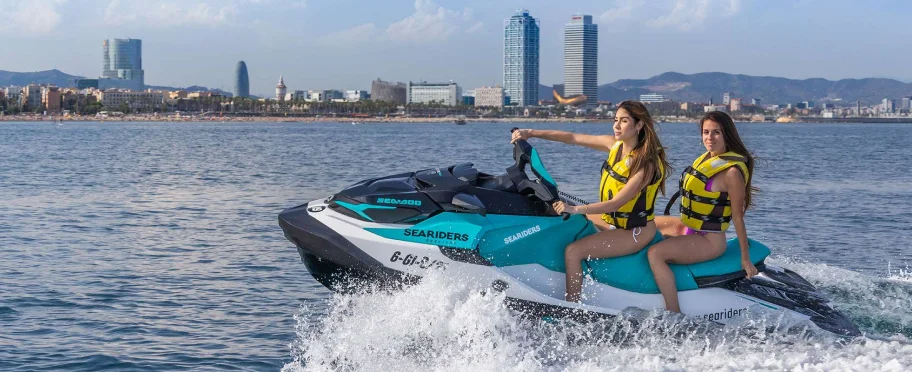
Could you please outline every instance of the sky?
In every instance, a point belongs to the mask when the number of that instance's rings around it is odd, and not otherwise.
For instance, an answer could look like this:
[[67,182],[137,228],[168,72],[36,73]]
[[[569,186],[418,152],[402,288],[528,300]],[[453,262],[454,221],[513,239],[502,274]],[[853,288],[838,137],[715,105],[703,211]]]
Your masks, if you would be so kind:
[[272,96],[280,74],[290,90],[323,89],[368,89],[375,78],[396,81],[456,81],[465,89],[502,84],[503,22],[518,9],[526,9],[541,22],[540,81],[548,85],[563,82],[563,28],[573,14],[590,14],[599,26],[599,83],[651,77],[669,71],[685,73],[719,72],[804,79],[821,77],[832,80],[846,78],[887,77],[912,82],[912,17],[912,0],[581,0],[577,1],[511,0],[371,0],[0,0],[0,71],[38,71],[56,68],[70,74],[96,78],[102,71],[102,40],[110,38],[138,38],[143,40],[143,64],[147,85],[187,86],[199,85],[231,91],[236,61],[246,61],[253,95]]

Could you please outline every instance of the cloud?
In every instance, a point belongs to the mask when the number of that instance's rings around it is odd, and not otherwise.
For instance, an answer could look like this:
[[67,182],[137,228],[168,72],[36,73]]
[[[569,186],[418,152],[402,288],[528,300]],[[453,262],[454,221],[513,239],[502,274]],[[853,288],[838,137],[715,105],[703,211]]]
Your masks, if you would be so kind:
[[469,8],[462,11],[455,11],[437,5],[429,0],[415,0],[415,12],[406,18],[392,24],[387,27],[384,34],[389,39],[402,42],[429,42],[446,40],[463,26],[472,19],[472,13]]
[[600,22],[603,23],[611,24],[634,18],[635,13],[644,5],[642,1],[636,0],[617,0],[615,6],[602,14],[599,18]]
[[712,17],[726,18],[740,13],[742,0],[660,0],[656,1],[636,0],[615,0],[615,6],[603,13],[599,18],[600,22],[608,26],[625,23],[640,23],[656,29],[676,29],[682,31],[689,31],[703,28],[705,22]]
[[484,27],[484,23],[479,21],[467,29],[466,28],[466,33],[471,34],[477,33],[483,31]]
[[354,27],[350,29],[337,32],[331,33],[322,37],[321,42],[327,45],[346,45],[365,42],[374,39],[377,34],[377,28],[374,23],[366,23]]
[[167,27],[185,25],[192,25],[215,26],[230,23],[238,13],[238,8],[236,4],[229,4],[216,8],[205,2],[195,3],[188,1],[156,1],[134,0],[112,0],[105,11],[104,18],[105,22],[110,25],[139,24],[156,27]]
[[1,0],[0,6],[0,31],[9,32],[15,32],[20,35],[27,36],[22,34],[47,34],[54,30],[61,20],[61,15],[57,8],[60,5],[66,2],[66,0]]

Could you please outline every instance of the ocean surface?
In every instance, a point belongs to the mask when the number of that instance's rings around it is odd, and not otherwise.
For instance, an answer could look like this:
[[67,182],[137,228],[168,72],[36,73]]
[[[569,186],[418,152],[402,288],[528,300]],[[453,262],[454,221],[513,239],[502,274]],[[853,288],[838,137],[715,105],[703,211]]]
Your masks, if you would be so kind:
[[[285,240],[275,218],[282,209],[329,195],[360,179],[470,161],[485,172],[502,173],[511,163],[510,124],[468,124],[208,123],[0,123],[0,371],[64,370],[394,370],[398,371],[459,370],[825,370],[902,371],[912,367],[912,125],[858,124],[739,124],[746,145],[760,158],[754,183],[762,190],[747,217],[748,234],[773,248],[772,263],[797,270],[834,300],[835,306],[855,321],[866,336],[849,342],[787,330],[760,334],[735,327],[718,328],[636,313],[599,324],[546,323],[524,320],[503,307],[503,298],[483,295],[448,278],[432,277],[410,290],[391,294],[333,295],[310,277],[292,244]],[[595,201],[603,152],[532,139],[563,190]],[[678,173],[703,151],[696,124],[660,124],[660,135]],[[611,132],[609,124],[549,124],[523,125],[601,134]],[[645,324],[632,328],[631,318]],[[678,182],[669,182],[669,196]]]

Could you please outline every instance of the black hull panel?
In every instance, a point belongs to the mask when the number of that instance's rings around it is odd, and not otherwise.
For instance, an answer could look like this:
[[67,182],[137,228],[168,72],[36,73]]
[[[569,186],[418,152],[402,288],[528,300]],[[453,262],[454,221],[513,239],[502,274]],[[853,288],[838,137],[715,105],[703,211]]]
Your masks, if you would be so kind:
[[342,236],[312,217],[304,205],[285,210],[279,214],[279,224],[283,230],[287,239],[295,244],[302,261],[316,280],[333,291],[347,293],[368,289],[399,288],[402,284],[416,283],[418,278],[386,267]]

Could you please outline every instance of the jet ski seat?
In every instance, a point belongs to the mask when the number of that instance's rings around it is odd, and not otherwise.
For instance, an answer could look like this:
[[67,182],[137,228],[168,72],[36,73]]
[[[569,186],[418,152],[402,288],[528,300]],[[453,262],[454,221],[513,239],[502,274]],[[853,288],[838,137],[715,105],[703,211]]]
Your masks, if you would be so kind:
[[451,173],[454,177],[470,184],[474,185],[478,179],[479,171],[475,168],[473,163],[464,163],[452,167]]
[[[614,287],[633,292],[642,293],[660,293],[653,276],[647,257],[648,247],[663,240],[661,234],[657,233],[652,242],[644,249],[634,254],[614,258],[590,260],[586,262],[588,268],[587,272],[594,280]],[[732,239],[727,242],[727,248],[723,255],[713,260],[689,265],[670,265],[675,277],[678,290],[689,290],[698,288],[695,278],[717,276],[734,273],[742,270],[740,260],[740,247],[737,239]],[[769,248],[758,242],[750,240],[750,256],[753,263],[757,264],[763,261],[770,253]]]

